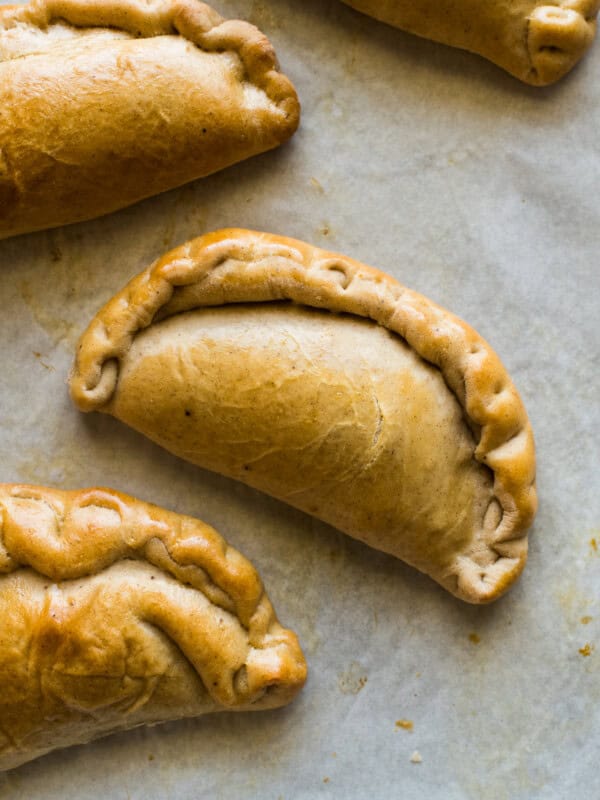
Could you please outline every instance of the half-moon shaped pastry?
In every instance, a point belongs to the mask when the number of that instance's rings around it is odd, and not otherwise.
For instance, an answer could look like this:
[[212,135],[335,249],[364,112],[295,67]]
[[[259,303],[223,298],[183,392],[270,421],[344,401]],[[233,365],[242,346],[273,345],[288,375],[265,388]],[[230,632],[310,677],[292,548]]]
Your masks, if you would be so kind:
[[106,214],[203,176],[280,145],[294,133],[299,123],[299,103],[292,83],[278,71],[273,46],[257,28],[241,20],[223,20],[212,8],[197,0],[32,0],[28,5],[0,7],[0,238],[84,220]]
[[226,709],[241,710],[273,708],[291,701],[305,681],[306,665],[295,634],[280,626],[254,567],[206,524],[103,488],[69,492],[30,486],[0,484],[0,769],[9,769],[59,747],[82,743],[115,731]]
[[558,0],[554,2],[531,0],[342,0],[347,4],[360,11],[401,29],[419,36],[476,53],[493,62],[524,82],[535,85],[545,85],[555,82],[572,69],[590,46],[595,36],[598,0]]
[[526,561],[526,533],[536,508],[533,434],[520,398],[499,359],[480,336],[453,315],[384,274],[348,258],[281,237],[240,230],[226,230],[196,239],[164,256],[134,279],[99,312],[81,339],[71,380],[71,396],[81,411],[99,410],[112,414],[176,454],[196,464],[240,480],[313,515],[372,546],[404,559],[465,600],[482,603],[497,598],[520,573]]

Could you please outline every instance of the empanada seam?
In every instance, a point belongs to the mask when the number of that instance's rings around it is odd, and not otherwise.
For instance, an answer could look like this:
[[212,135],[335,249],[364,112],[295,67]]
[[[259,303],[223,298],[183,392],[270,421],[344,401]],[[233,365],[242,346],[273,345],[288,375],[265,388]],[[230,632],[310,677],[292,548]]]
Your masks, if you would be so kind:
[[[223,697],[214,691],[214,685],[209,685],[201,673],[201,668],[194,663],[181,644],[163,627],[157,622],[145,615],[135,614],[136,624],[152,630],[152,635],[159,638],[177,652],[180,659],[184,661],[203,687],[207,695],[215,705],[215,710],[222,708],[230,708],[234,710],[239,701],[249,706],[259,703],[264,695],[264,691],[249,700],[236,690],[233,672],[231,682],[232,693],[235,699],[230,703],[226,703]],[[117,677],[123,680],[127,678],[134,679],[135,676],[130,675],[125,667],[124,671],[117,675],[107,675],[105,671],[95,673],[87,671],[85,677]],[[249,634],[245,649],[245,658],[237,671],[247,665],[250,654],[253,650],[260,649],[251,643],[251,636]],[[93,575],[100,577],[105,573],[109,573],[116,564],[112,564],[98,571]],[[179,586],[179,582],[174,576],[165,575],[167,582],[175,587]],[[143,678],[164,678],[164,671],[149,675],[144,674]],[[94,709],[85,709],[86,715],[95,718]],[[239,618],[230,612],[225,612],[230,614],[234,621],[241,625]],[[23,566],[23,570],[41,575],[27,566]],[[42,685],[38,690],[42,697],[46,691]],[[267,636],[275,622],[273,618],[267,631]],[[22,750],[24,743],[20,741],[16,747]],[[0,755],[7,749],[0,746]],[[136,696],[134,705],[138,703],[140,698]],[[128,706],[124,713],[131,713]],[[51,582],[51,586],[60,587]],[[33,645],[33,636],[29,644]],[[145,704],[151,697],[146,697]],[[89,576],[81,576],[82,580]],[[245,633],[249,632],[244,628]],[[193,591],[193,587],[188,587]]]
[[151,620],[144,618],[139,618],[139,623],[145,627],[151,629],[153,634],[171,647],[175,649],[180,658],[185,662],[191,672],[196,676],[206,693],[210,698],[214,702],[218,704],[220,702],[214,698],[210,690],[198,669],[193,663],[191,659],[185,652],[178,642],[173,639],[170,635],[157,624]]
[[[60,537],[65,521],[65,514],[45,497],[41,489],[27,494],[28,487],[21,485],[0,485],[0,544],[6,555],[12,562],[12,568],[0,570],[0,578],[4,575],[9,575],[21,569],[28,569],[50,583],[59,584],[63,582],[81,580],[94,576],[113,565],[126,561],[146,563],[166,576],[203,594],[209,603],[236,617],[242,628],[251,633],[251,625],[241,618],[238,612],[238,604],[228,591],[216,582],[205,565],[181,563],[173,554],[166,543],[158,536],[148,535],[137,548],[128,547],[123,556],[117,551],[113,559],[103,563],[99,568],[68,573],[62,576],[53,576],[38,569],[26,560],[17,560],[6,546],[4,531],[6,511],[2,496],[8,490],[10,496],[19,499],[46,502],[56,516]],[[189,566],[194,566],[205,572],[213,585],[229,599],[231,607],[223,606],[210,597],[203,588],[188,581],[182,581],[162,566],[149,559],[146,553],[148,547],[154,540],[163,546],[169,557],[179,568],[184,569]],[[265,597],[264,587],[260,581],[261,590],[249,616],[249,620],[259,608]],[[106,489],[100,489],[104,493],[111,493],[118,503],[122,503],[122,497]],[[225,545],[221,562],[226,563],[225,556],[229,547],[223,539]],[[80,492],[64,493],[83,496],[88,490],[81,490]],[[85,508],[89,505],[82,504],[77,508]],[[112,511],[111,506],[107,505],[103,507]],[[255,575],[253,567],[246,562]],[[55,496],[59,490],[52,490]],[[157,507],[152,507],[157,511],[162,510]],[[216,551],[213,545],[213,558]],[[25,533],[24,529],[20,528],[21,532]]]
[[[247,302],[259,303],[284,299],[311,307],[368,318],[400,337],[420,358],[438,369],[466,417],[482,431],[472,457],[493,473],[493,493],[504,513],[493,534],[479,530],[479,539],[501,559],[511,560],[495,551],[494,544],[519,531],[523,540],[536,509],[533,435],[523,405],[507,373],[492,349],[472,328],[431,301],[406,288],[384,274],[351,259],[281,237],[234,229],[209,234],[165,255],[130,283],[102,309],[81,339],[71,383],[72,399],[81,410],[100,410],[109,403],[118,379],[118,371],[100,387],[104,361],[123,358],[136,334],[153,321],[196,308]],[[201,285],[202,298],[196,302],[176,302],[186,291]],[[520,435],[524,437],[514,452],[501,451]],[[342,274],[342,280],[333,278],[333,272]],[[103,335],[96,337],[96,329],[103,329]],[[486,595],[488,601],[498,595]]]
[[[36,0],[26,6],[15,6],[0,16],[0,30],[9,29],[17,22],[24,22],[41,30],[58,21],[66,23],[75,29],[92,28],[108,28],[125,32],[136,38],[151,38],[164,35],[179,35],[206,53],[236,52],[251,83],[263,91],[276,106],[281,107],[297,102],[295,91],[287,78],[277,71],[278,63],[273,49],[266,37],[253,25],[244,21],[224,19],[206,3],[189,0],[179,0],[175,3],[165,2],[146,3],[109,1],[90,4],[82,0]],[[139,14],[152,33],[145,33],[132,22],[127,26],[122,19]],[[97,17],[88,16],[93,8]]]
[[[524,7],[509,4],[506,13],[495,20],[494,26],[487,29],[485,23],[478,35],[465,38],[463,28],[457,29],[456,24],[448,27],[443,24],[444,11],[439,19],[434,12],[428,11],[417,20],[409,21],[415,8],[407,14],[389,0],[379,3],[375,0],[343,0],[349,5],[359,11],[411,34],[474,53],[491,61],[525,83],[535,86],[544,86],[554,83],[571,70],[589,48],[595,35],[598,0],[533,0]],[[538,22],[545,9],[557,10],[571,14],[570,24],[554,26],[546,19],[536,32],[532,31],[532,19],[537,15]],[[507,41],[499,48],[494,45],[494,28],[498,29],[505,17]],[[538,55],[552,53],[556,58],[538,60]],[[478,24],[475,20],[474,31],[478,31]],[[481,11],[485,18],[484,3]],[[518,36],[515,30],[519,25]],[[522,26],[524,34],[519,33]]]
[[[150,627],[176,650],[202,684],[214,705],[233,709],[259,706],[266,692],[260,690],[275,685],[287,693],[294,693],[303,683],[304,662],[294,633],[281,627],[255,567],[231,546],[215,531],[198,520],[171,512],[109,489],[69,491],[15,484],[0,484],[0,545],[14,562],[10,571],[0,575],[3,586],[17,574],[16,582],[39,582],[39,612],[34,616],[25,645],[34,650],[20,654],[27,664],[29,676],[43,678],[34,658],[42,644],[37,639],[41,625],[52,619],[63,625],[68,639],[71,623],[63,617],[61,607],[71,608],[70,592],[77,594],[88,578],[98,578],[100,587],[110,585],[113,575],[125,585],[132,598],[123,598],[123,615],[130,614],[135,623]],[[175,532],[177,547],[199,543],[200,554],[208,552],[204,559],[222,571],[228,580],[235,582],[238,603],[232,598],[231,608],[224,608],[215,602],[199,587],[181,580],[178,575],[147,559],[135,559],[144,571],[134,574],[134,580],[129,584],[130,573],[113,572],[125,561],[135,560],[128,557],[102,558],[117,549],[112,531],[105,535],[105,522],[96,516],[91,526],[78,526],[77,512],[89,507],[96,509],[99,494],[107,498],[106,510],[122,512],[116,527],[121,537],[117,542],[126,541],[131,527],[140,527],[141,551],[151,539],[143,534],[154,523]],[[71,560],[78,564],[86,562],[77,546],[83,539],[97,557],[97,568],[91,571],[71,570],[63,577],[50,576],[23,557],[17,564],[6,546],[6,538],[9,534],[14,545],[23,547],[25,556],[33,551],[38,559],[51,558],[54,535],[52,519],[39,513],[35,507],[21,508],[22,517],[8,504],[11,499],[37,502],[53,515],[62,510],[63,525],[73,526],[66,532],[67,547],[71,546]],[[232,665],[233,672],[220,672],[219,683],[207,684],[207,676],[214,668],[210,647],[221,648],[223,661]],[[242,665],[253,672],[254,682],[240,686],[233,680]],[[205,627],[196,625],[196,613],[208,616],[209,644],[205,644]],[[184,632],[179,616],[189,605],[192,615]],[[227,627],[236,632],[240,643],[236,648],[228,643]],[[267,655],[263,664],[255,654],[277,649],[276,666],[272,664],[273,655]],[[124,656],[124,673],[117,672],[116,677],[127,677],[128,656]],[[237,605],[246,604],[247,625]],[[85,676],[106,676],[105,671],[95,673],[87,670]],[[42,698],[47,691],[41,683],[36,690]],[[60,540],[65,532],[60,528],[55,537]],[[201,595],[205,601],[196,606]],[[234,559],[228,563],[227,553]]]

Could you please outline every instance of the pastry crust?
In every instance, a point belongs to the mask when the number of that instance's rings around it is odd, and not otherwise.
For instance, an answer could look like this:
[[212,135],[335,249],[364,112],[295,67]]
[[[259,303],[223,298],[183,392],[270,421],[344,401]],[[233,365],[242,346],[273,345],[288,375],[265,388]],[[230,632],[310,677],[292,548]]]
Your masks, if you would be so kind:
[[0,701],[0,769],[9,769],[59,747],[81,743],[115,731],[224,709],[241,710],[273,708],[291,701],[305,681],[306,665],[295,634],[280,626],[254,567],[208,525],[107,489],[64,491],[32,486],[0,484],[0,676],[3,689]]
[[571,70],[590,46],[595,36],[599,0],[478,0],[357,0],[342,0],[355,9],[408,32],[442,43],[474,52],[490,60],[524,82],[538,86],[550,84],[558,80]]
[[[171,251],[134,279],[100,311],[80,340],[70,384],[72,399],[81,410],[110,412],[182,457],[245,482],[321,518],[353,536],[409,562],[464,600],[484,603],[498,598],[521,572],[527,557],[526,533],[536,510],[534,443],[531,428],[518,393],[494,351],[474,330],[450,313],[386,275],[349,258],[282,237],[234,229],[206,235]],[[213,322],[201,345],[195,345],[209,314],[233,315],[239,333],[213,335]],[[333,332],[316,356],[310,348],[310,308],[334,312],[317,320],[312,331],[328,324]],[[301,317],[297,331],[259,320],[278,301],[293,301],[278,308],[276,316]],[[369,366],[381,348],[383,361],[401,360],[400,366]],[[242,345],[256,331],[257,344]],[[366,340],[365,351],[352,358]],[[299,380],[291,380],[297,364]]]
[[211,7],[197,0],[33,0],[29,5],[0,8],[0,238],[98,217],[211,173],[284,143],[295,131],[299,122],[299,103],[292,83],[279,71],[272,45],[256,27],[240,20],[223,20]]

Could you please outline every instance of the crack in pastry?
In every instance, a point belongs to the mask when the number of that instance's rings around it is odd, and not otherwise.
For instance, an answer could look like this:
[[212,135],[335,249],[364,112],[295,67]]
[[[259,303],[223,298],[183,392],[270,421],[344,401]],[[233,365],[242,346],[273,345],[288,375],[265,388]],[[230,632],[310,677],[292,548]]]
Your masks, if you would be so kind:
[[294,86],[278,69],[276,56],[268,39],[253,25],[239,20],[224,20],[205,3],[189,0],[33,0],[28,5],[0,7],[0,238],[101,216],[209,174],[280,145],[292,136],[298,126],[300,110]]
[[114,731],[225,709],[240,710],[274,708],[291,701],[305,682],[306,665],[295,634],[280,625],[254,567],[206,524],[107,489],[68,491],[29,486],[0,484],[0,677],[3,689],[0,705],[0,769],[9,769],[58,747],[82,743]]
[[598,0],[528,0],[419,0],[413,3],[406,0],[342,0],[355,9],[408,32],[439,42],[476,53],[495,63],[522,81],[535,85],[546,85],[557,81],[573,68],[590,46],[595,36]]
[[234,229],[206,235],[173,250],[136,277],[99,312],[81,338],[70,382],[72,399],[81,410],[111,413],[180,457],[246,483],[315,516],[378,549],[389,552],[425,572],[456,595],[470,602],[488,602],[500,596],[521,572],[527,557],[527,532],[536,510],[535,460],[532,430],[519,395],[495,353],[475,331],[450,313],[380,272],[357,262],[284,237]]

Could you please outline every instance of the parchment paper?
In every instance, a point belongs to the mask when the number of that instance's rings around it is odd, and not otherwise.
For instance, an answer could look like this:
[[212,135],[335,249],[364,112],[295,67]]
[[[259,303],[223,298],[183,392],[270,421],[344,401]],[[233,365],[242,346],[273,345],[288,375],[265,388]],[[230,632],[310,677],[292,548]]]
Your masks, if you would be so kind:
[[[104,484],[208,521],[257,565],[282,622],[298,631],[311,671],[301,697],[287,709],[269,713],[225,714],[123,734],[43,758],[0,777],[0,796],[17,800],[201,798],[389,798],[445,800],[599,797],[598,749],[600,713],[600,551],[598,428],[600,422],[598,228],[600,97],[600,42],[571,76],[552,89],[529,89],[479,58],[411,37],[365,18],[334,0],[214,0],[223,15],[247,17],[270,36],[303,101],[303,125],[291,145],[98,221],[0,242],[1,372],[0,479],[71,488]],[[203,232],[231,225],[283,233],[337,250],[377,266],[459,314],[493,344],[520,389],[533,423],[538,447],[540,510],[532,532],[530,563],[516,588],[492,607],[473,608],[453,598],[424,576],[257,492],[179,461],[110,418],[80,415],[69,402],[65,383],[77,338],[101,304],[163,251]],[[410,719],[412,731],[395,724]],[[417,750],[423,763],[409,760]]]

